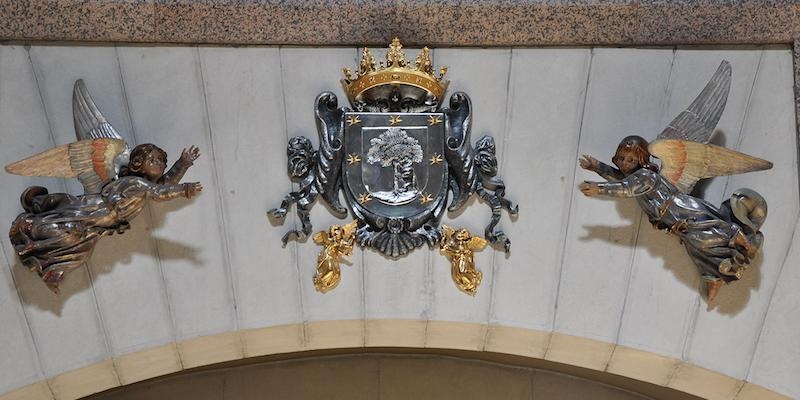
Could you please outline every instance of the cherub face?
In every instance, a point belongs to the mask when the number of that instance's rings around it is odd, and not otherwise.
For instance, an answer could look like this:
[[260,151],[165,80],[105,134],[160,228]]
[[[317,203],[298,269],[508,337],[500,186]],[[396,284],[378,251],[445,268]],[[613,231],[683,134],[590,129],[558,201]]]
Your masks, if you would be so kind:
[[142,172],[149,180],[154,181],[161,177],[163,175],[166,168],[166,161],[159,151],[150,151],[144,159],[142,163],[141,170]]
[[469,239],[470,235],[468,231],[465,229],[461,229],[457,231],[455,236],[457,240],[459,240],[461,241]]
[[631,146],[620,146],[611,161],[627,176],[642,167],[637,156],[634,150]]

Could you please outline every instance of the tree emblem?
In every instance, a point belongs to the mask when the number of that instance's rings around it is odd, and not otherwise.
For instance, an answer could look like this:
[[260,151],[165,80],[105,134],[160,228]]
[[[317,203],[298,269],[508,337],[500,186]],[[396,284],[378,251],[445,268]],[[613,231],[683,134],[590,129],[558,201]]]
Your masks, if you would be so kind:
[[417,139],[408,135],[406,131],[394,126],[385,131],[379,137],[370,139],[370,148],[367,155],[367,162],[371,164],[378,164],[382,167],[393,167],[393,189],[389,191],[374,192],[373,197],[394,204],[404,203],[410,201],[419,195],[416,176],[412,165],[423,161],[423,151]]

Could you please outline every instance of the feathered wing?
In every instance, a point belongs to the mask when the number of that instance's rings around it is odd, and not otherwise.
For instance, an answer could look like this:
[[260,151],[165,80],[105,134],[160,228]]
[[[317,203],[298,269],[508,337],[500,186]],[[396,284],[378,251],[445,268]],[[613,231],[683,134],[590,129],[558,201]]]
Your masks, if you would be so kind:
[[127,149],[126,143],[121,139],[101,138],[95,139],[82,140],[50,149],[6,166],[6,171],[10,173],[27,176],[42,176],[68,178],[77,178],[83,184],[86,193],[99,193],[103,186],[117,176],[114,163],[118,156]]
[[[73,93],[73,115],[76,137],[78,141],[104,138],[115,139],[125,141],[122,137],[105,118],[96,105],[88,91],[87,87],[82,79],[78,79],[75,83]],[[121,167],[129,163],[130,149],[126,144],[124,151],[119,154],[114,162],[115,172],[115,177]],[[94,187],[88,188],[84,182],[86,193],[94,193],[98,188]]]
[[120,134],[109,124],[96,105],[90,95],[83,80],[79,79],[74,83],[73,98],[73,114],[76,137],[78,141],[87,139],[108,138],[124,140]]
[[316,233],[312,236],[313,243],[320,245],[324,245],[329,238],[328,233],[324,231],[321,231]]
[[711,177],[738,174],[769,169],[773,166],[771,162],[719,146],[691,141],[674,139],[661,139],[650,143],[649,150],[652,155],[660,159],[662,164],[660,174],[673,184],[684,193],[689,193],[698,180]]
[[694,100],[688,108],[682,112],[658,135],[657,139],[679,139],[704,143],[708,143],[719,120],[724,110],[730,88],[732,70],[729,61],[722,61],[717,70],[701,92]]
[[489,242],[485,239],[477,236],[473,236],[475,237],[470,238],[468,245],[469,249],[475,251],[485,248],[488,243]]
[[732,69],[729,62],[723,60],[717,70],[701,92],[686,110],[680,113],[658,136],[649,146],[650,153],[662,161],[660,173],[684,193],[689,193],[699,179],[770,169],[773,165],[768,161],[708,143],[724,110],[730,89]]

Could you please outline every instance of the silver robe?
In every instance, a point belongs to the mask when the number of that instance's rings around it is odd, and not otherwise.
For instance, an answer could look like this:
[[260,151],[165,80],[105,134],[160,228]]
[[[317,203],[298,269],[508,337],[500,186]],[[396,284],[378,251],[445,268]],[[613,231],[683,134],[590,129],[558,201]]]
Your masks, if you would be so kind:
[[616,170],[605,165],[597,172],[610,182],[598,183],[600,194],[615,197],[634,197],[653,225],[658,229],[667,230],[677,235],[705,279],[712,280],[722,279],[727,282],[739,279],[738,274],[726,273],[731,265],[745,265],[751,261],[745,254],[734,246],[734,238],[742,229],[733,218],[727,202],[720,209],[702,199],[691,196],[680,191],[660,174],[646,168],[642,168],[626,177],[621,177]]
[[23,207],[29,212],[21,213],[13,223],[9,235],[14,248],[23,264],[30,269],[36,271],[53,290],[57,287],[65,272],[78,267],[88,260],[98,239],[102,236],[125,232],[129,226],[129,221],[141,212],[147,198],[159,201],[168,200],[185,195],[185,186],[181,184],[157,184],[141,177],[127,176],[111,182],[104,187],[101,193],[78,196],[63,193],[47,194],[45,190],[39,195],[23,200]]

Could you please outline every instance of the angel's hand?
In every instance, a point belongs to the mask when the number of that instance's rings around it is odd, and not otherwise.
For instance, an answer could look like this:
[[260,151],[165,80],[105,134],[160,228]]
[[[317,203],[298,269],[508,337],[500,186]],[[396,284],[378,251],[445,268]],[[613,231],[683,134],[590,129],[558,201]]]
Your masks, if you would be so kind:
[[181,153],[180,160],[183,163],[190,166],[194,164],[192,163],[199,158],[200,154],[199,149],[195,146],[190,146],[188,149],[184,148]]
[[598,183],[585,181],[578,185],[580,190],[586,197],[591,197],[599,194],[600,190]]
[[202,185],[198,182],[193,182],[189,183],[183,183],[184,191],[184,193],[187,199],[189,199],[198,194],[202,191]]
[[583,155],[579,160],[579,165],[580,163],[581,168],[591,171],[596,172],[599,167],[600,163],[597,159],[591,156],[587,155]]

